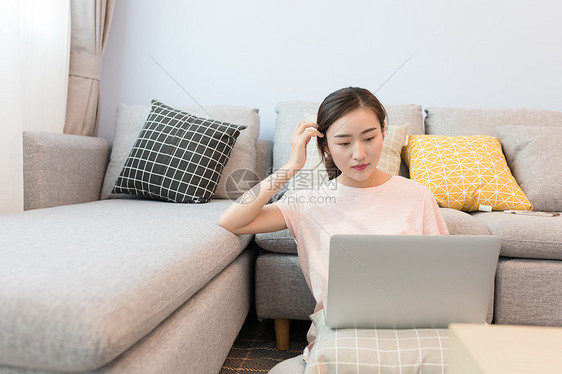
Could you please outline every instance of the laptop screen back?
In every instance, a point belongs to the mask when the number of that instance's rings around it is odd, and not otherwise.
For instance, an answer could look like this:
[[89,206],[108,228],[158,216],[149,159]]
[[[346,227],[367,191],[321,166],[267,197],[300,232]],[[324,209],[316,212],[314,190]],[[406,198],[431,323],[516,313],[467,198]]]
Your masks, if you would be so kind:
[[500,238],[493,236],[463,236],[349,235],[335,235],[331,237],[327,307],[327,324],[333,328],[442,328],[453,322],[460,323],[484,323],[490,303],[501,242]]

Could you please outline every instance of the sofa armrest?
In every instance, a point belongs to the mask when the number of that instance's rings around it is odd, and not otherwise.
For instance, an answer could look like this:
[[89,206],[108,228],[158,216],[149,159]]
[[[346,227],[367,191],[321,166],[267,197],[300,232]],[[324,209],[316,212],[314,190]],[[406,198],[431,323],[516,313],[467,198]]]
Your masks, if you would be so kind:
[[273,152],[273,141],[264,139],[259,139],[257,144],[256,161],[256,171],[260,180],[265,179],[270,173],[271,175]]
[[107,140],[100,138],[40,132],[23,132],[23,139],[24,210],[43,208],[94,201],[99,199],[101,189],[108,160],[109,148]]

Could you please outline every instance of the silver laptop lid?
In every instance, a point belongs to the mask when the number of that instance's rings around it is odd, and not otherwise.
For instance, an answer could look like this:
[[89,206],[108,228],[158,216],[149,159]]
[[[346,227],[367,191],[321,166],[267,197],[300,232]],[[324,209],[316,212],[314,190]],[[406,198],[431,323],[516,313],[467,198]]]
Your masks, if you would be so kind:
[[330,244],[328,294],[326,310],[328,325],[333,328],[446,328],[449,323],[484,323],[492,295],[493,283],[502,239],[495,236],[467,236],[463,235],[429,236],[388,235],[333,235]]

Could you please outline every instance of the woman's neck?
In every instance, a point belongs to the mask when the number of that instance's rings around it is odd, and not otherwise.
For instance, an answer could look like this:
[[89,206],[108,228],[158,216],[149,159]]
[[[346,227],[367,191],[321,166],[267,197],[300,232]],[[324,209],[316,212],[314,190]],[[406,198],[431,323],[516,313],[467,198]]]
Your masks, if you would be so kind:
[[341,174],[336,178],[337,182],[349,187],[360,188],[366,188],[379,186],[385,183],[392,178],[392,175],[383,172],[375,168],[375,172],[372,173],[370,177],[364,180],[356,180],[351,178],[344,174]]

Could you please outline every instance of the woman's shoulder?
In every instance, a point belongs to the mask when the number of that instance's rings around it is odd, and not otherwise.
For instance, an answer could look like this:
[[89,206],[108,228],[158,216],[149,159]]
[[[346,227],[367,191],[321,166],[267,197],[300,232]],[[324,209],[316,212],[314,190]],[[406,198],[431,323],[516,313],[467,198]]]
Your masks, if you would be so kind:
[[392,180],[395,185],[408,190],[411,191],[418,191],[425,194],[425,193],[430,192],[429,191],[428,187],[415,180],[403,177],[404,176],[393,176]]

